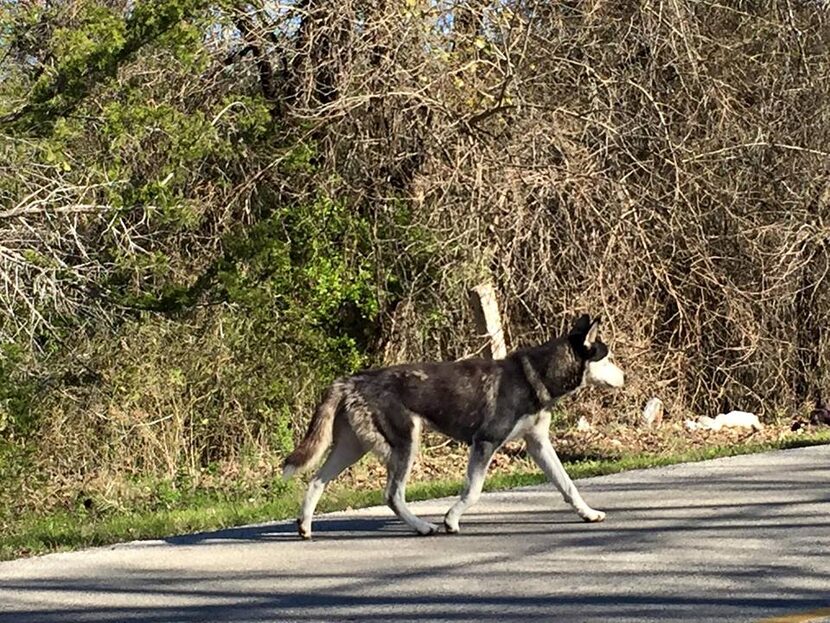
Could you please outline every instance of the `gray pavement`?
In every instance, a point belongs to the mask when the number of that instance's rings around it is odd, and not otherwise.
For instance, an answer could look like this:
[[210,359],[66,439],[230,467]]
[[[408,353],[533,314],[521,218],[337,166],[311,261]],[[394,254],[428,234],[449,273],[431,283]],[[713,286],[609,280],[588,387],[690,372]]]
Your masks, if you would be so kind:
[[[299,542],[289,521],[0,563],[0,623],[230,621],[381,621],[594,622],[820,620],[830,618],[830,445],[711,461],[582,480],[578,485],[588,503],[609,513],[605,524],[583,524],[548,486],[488,494],[465,516],[460,536],[412,537],[385,507],[320,516],[315,523],[315,541]],[[447,499],[412,504],[417,513],[438,521],[451,502]]]

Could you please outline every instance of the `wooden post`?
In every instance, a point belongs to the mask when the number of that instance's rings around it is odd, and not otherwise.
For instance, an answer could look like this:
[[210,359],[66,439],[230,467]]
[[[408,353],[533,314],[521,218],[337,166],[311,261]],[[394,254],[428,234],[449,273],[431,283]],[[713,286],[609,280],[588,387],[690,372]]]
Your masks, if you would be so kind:
[[507,356],[504,335],[495,292],[492,284],[488,283],[479,285],[472,289],[473,307],[476,318],[477,331],[481,335],[488,335],[489,343],[484,352],[486,357],[494,359],[501,359]]

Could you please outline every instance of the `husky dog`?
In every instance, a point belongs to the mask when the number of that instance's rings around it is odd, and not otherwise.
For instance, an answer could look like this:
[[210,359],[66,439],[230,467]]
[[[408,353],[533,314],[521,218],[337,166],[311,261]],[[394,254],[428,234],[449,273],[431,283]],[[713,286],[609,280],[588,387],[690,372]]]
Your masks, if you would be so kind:
[[550,406],[558,399],[584,386],[622,387],[624,372],[612,362],[609,349],[598,337],[599,319],[584,315],[575,320],[569,333],[539,346],[519,350],[501,360],[469,359],[453,362],[406,364],[363,372],[336,380],[328,389],[312,419],[306,436],[282,466],[285,479],[319,461],[329,445],[333,447],[325,462],[310,482],[298,521],[299,536],[310,539],[312,515],[326,485],[371,449],[387,466],[388,478],[384,499],[399,518],[421,535],[434,534],[440,527],[413,515],[405,501],[405,486],[418,445],[423,420],[439,432],[470,445],[466,482],[461,497],[446,513],[443,526],[448,533],[459,533],[459,520],[466,509],[478,500],[492,456],[503,443],[520,437],[526,441],[528,452],[581,518],[587,522],[603,521],[605,514],[587,505],[564,469],[549,440]]

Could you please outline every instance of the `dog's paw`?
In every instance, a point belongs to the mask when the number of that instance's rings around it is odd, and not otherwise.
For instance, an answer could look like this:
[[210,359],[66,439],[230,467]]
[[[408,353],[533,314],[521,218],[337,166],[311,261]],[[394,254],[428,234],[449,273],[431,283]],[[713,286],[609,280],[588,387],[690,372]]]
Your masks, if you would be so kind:
[[427,523],[426,525],[417,529],[418,534],[422,536],[429,536],[434,534],[438,532],[440,528],[437,524]]
[[312,537],[310,528],[305,527],[299,518],[297,521],[297,528],[298,534],[302,540],[311,540]]
[[458,523],[451,523],[445,519],[443,523],[444,529],[447,534],[460,534],[460,529]]
[[583,522],[592,523],[598,523],[604,521],[606,517],[606,513],[602,511],[592,510],[591,511],[582,515]]

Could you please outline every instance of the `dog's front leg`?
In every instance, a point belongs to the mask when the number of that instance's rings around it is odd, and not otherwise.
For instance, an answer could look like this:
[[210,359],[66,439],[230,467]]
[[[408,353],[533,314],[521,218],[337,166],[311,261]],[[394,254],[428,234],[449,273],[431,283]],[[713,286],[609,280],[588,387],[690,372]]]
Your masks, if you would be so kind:
[[562,494],[566,502],[570,504],[583,520],[587,522],[599,522],[605,520],[605,513],[591,508],[583,499],[561,463],[549,439],[547,430],[535,429],[525,437],[529,453],[550,480]]
[[459,533],[459,520],[466,509],[477,502],[481,493],[489,464],[498,445],[490,441],[474,440],[471,445],[465,486],[460,498],[445,515],[444,523],[447,533]]

